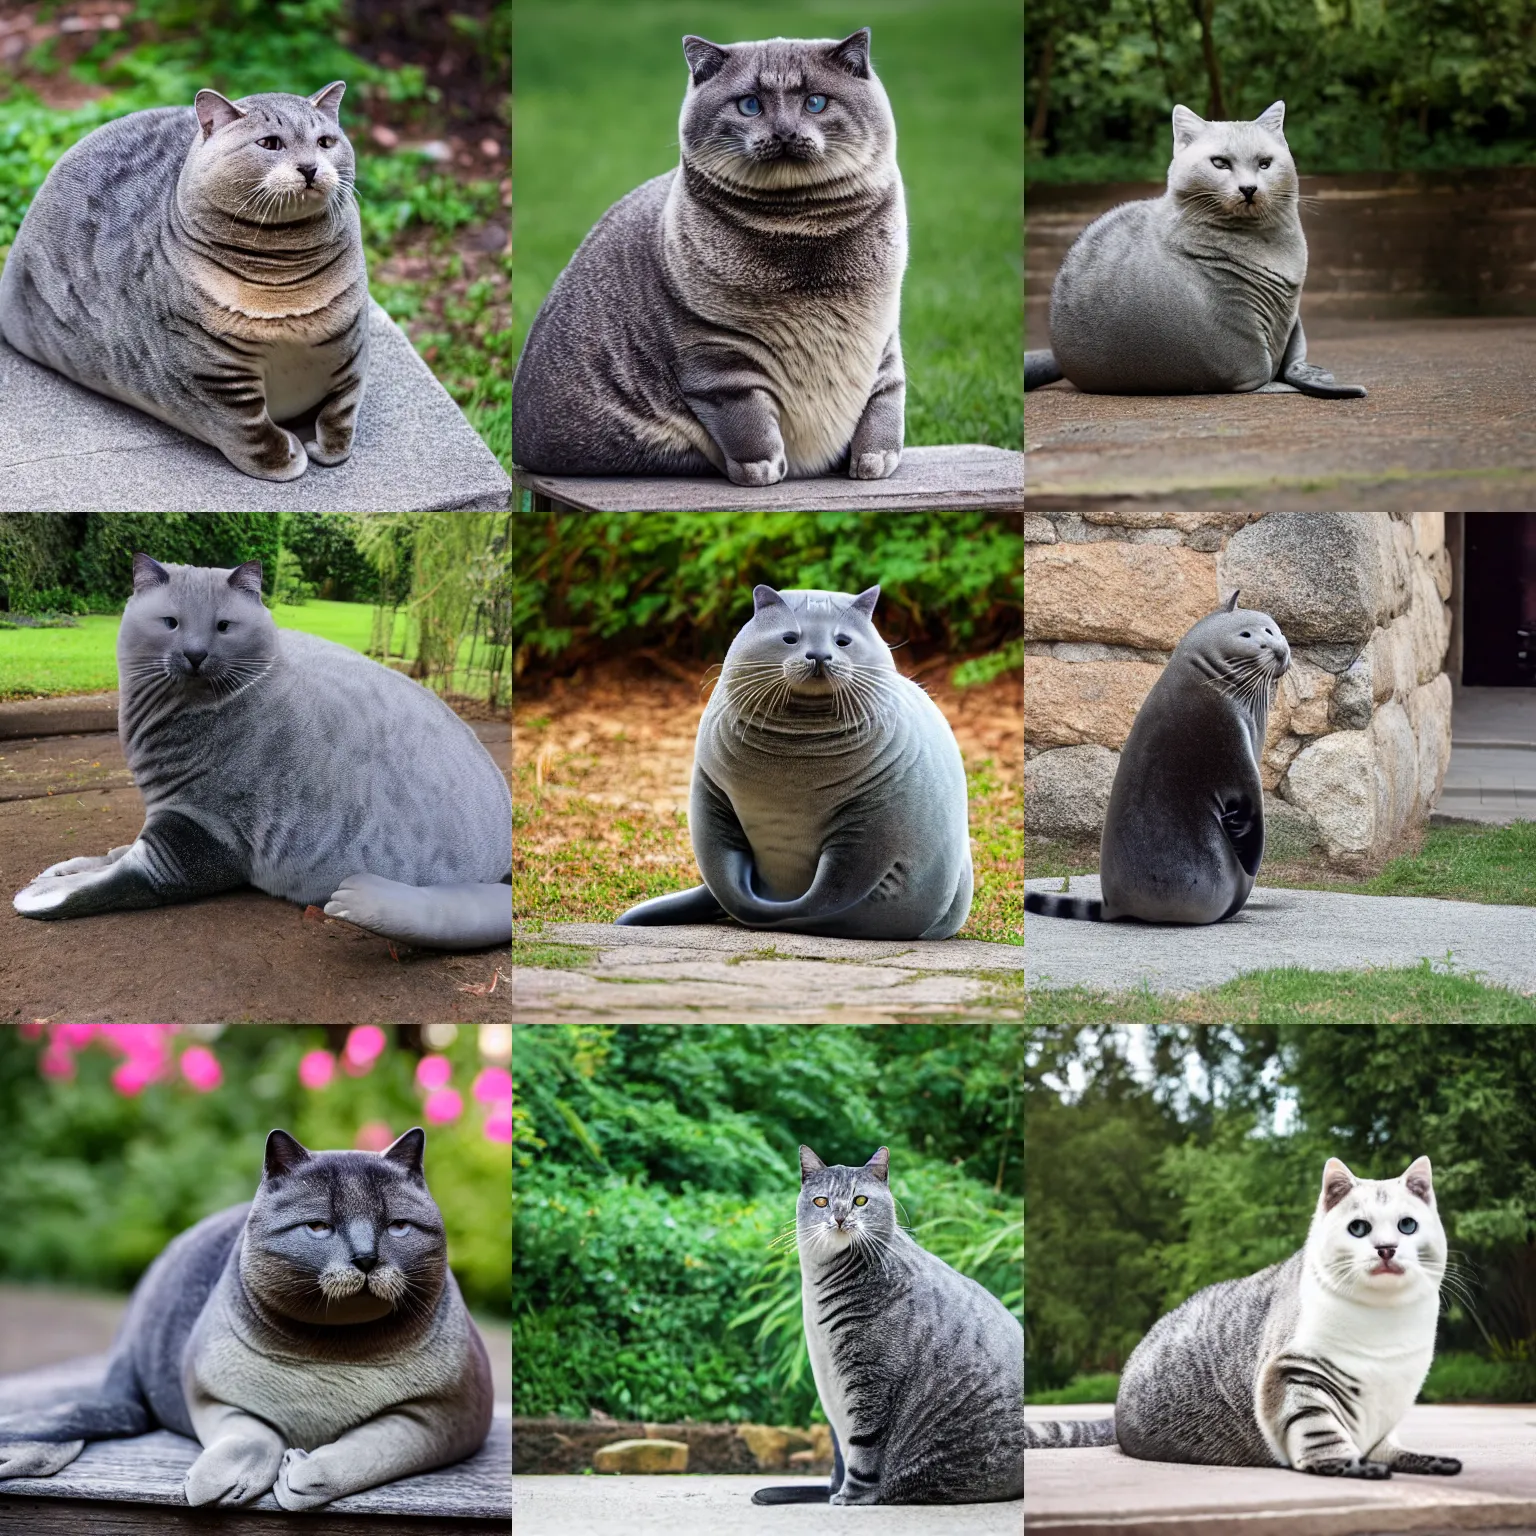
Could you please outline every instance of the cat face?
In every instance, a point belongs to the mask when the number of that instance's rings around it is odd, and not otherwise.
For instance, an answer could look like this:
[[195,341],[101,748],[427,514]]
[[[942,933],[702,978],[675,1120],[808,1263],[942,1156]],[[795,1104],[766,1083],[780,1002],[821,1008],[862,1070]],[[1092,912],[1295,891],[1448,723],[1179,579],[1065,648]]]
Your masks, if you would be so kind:
[[879,1253],[897,1227],[895,1205],[888,1186],[889,1149],[881,1146],[864,1166],[825,1165],[809,1147],[800,1146],[802,1181],[797,1207],[797,1234],[801,1249],[818,1257],[832,1257],[852,1248]]
[[441,1216],[427,1188],[422,1171],[423,1131],[409,1130],[381,1154],[349,1151],[310,1153],[282,1129],[269,1133],[263,1175],[245,1228],[240,1263],[242,1279],[260,1301],[284,1317],[311,1324],[349,1326],[399,1314],[412,1318],[431,1314],[446,1278],[446,1243]]
[[739,187],[766,188],[815,185],[850,176],[861,177],[882,162],[894,163],[895,127],[887,97],[870,64],[870,30],[865,27],[840,42],[780,39],[721,46],[692,35],[682,41],[691,76],[680,117],[679,134],[684,164]]
[[761,722],[798,714],[833,717],[855,727],[878,716],[881,698],[897,677],[890,651],[873,626],[872,615],[880,590],[876,585],[857,596],[808,590],[779,591],[761,584],[754,589],[754,616],[735,638],[728,650],[722,680],[731,708],[740,718]]
[[1246,698],[1267,692],[1291,666],[1290,647],[1274,617],[1261,611],[1236,608],[1238,594],[1235,590],[1224,608],[1199,621],[1180,644],[1204,674],[1218,682],[1225,690]]
[[1435,1203],[1429,1158],[1420,1156],[1397,1180],[1358,1180],[1340,1160],[1331,1157],[1325,1165],[1319,1199],[1307,1240],[1307,1253],[1314,1270],[1329,1288],[1365,1302],[1387,1305],[1439,1288],[1446,1264],[1447,1242]]
[[213,90],[199,90],[194,103],[202,132],[191,148],[180,185],[183,193],[230,216],[259,225],[282,224],[308,218],[348,197],[355,178],[354,152],[339,122],[339,106],[346,85],[337,81],[311,98],[277,93],[253,95],[232,103]]
[[1276,102],[1254,121],[1208,122],[1181,105],[1173,110],[1174,152],[1168,175],[1168,187],[1181,204],[1235,223],[1267,224],[1295,207],[1298,189],[1296,168],[1283,133],[1284,102]]
[[133,557],[134,594],[125,607],[118,638],[119,675],[124,688],[175,688],[191,701],[219,702],[260,678],[277,656],[277,630],[261,599],[261,563],[253,560],[233,570],[160,564],[141,552]]

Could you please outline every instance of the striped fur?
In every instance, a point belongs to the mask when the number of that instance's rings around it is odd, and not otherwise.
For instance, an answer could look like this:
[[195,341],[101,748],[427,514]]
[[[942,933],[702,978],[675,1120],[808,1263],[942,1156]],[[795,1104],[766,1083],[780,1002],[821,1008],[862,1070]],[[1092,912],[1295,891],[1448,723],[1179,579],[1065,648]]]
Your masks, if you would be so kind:
[[1094,921],[1103,921],[1103,905],[1100,899],[1053,893],[1025,892],[1025,911],[1061,918]]
[[1041,1421],[1025,1424],[1025,1445],[1027,1449],[1047,1449],[1080,1448],[1112,1445],[1117,1443],[1113,1416],[1099,1419]]

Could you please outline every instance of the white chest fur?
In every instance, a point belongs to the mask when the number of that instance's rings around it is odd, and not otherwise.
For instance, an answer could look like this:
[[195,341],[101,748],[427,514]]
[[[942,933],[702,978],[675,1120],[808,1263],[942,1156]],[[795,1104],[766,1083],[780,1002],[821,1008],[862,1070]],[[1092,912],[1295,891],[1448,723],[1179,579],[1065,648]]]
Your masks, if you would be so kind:
[[801,1264],[803,1318],[811,1367],[823,1410],[846,1453],[850,1432],[847,1400],[839,1373],[834,1364],[829,1333],[817,1321],[818,1308],[816,1283],[803,1257]]

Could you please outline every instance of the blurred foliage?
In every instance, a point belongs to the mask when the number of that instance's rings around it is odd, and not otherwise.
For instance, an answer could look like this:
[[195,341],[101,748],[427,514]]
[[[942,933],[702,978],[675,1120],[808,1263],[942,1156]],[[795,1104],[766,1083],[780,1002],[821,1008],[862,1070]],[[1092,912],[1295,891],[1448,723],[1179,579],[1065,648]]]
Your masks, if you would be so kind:
[[[1495,1026],[1174,1026],[1148,1028],[1149,1075],[1132,1071],[1123,1029],[1043,1025],[1030,1028],[1026,1075],[1026,1207],[1029,1226],[1026,1338],[1032,1388],[1051,1390],[1082,1374],[1116,1370],[1152,1322],[1200,1288],[1280,1261],[1303,1245],[1325,1158],[1338,1155],[1361,1177],[1395,1178],[1420,1154],[1432,1158],[1438,1204],[1451,1242],[1452,1287],[1445,1289],[1440,1344],[1488,1366],[1446,1368],[1434,1389],[1443,1401],[1459,1395],[1529,1400],[1536,1342],[1536,1034]],[[1284,1134],[1274,1131],[1276,1108],[1291,1104]]]
[[[1533,163],[1536,159],[1536,28],[1529,0],[1304,0],[1278,5],[1266,0],[1117,0],[1086,7],[1067,0],[1031,0],[1026,40],[1028,176],[1039,181],[1162,180],[1171,154],[1170,110],[1180,101],[1205,116],[1252,118],[1278,98],[1286,101],[1286,134],[1302,171],[1312,173]],[[1209,18],[1209,54],[1201,15]]]
[[862,1163],[882,1144],[892,1147],[891,1186],[916,1239],[1018,1309],[1022,1258],[1020,1111],[1021,1034],[1016,1026],[626,1027],[523,1026],[514,1031],[514,1406],[517,1413],[585,1417],[596,1408],[620,1417],[806,1423],[816,1412],[816,1393],[805,1361],[794,1248],[769,1248],[774,1236],[793,1227],[801,1141],[829,1162]]
[[[211,1044],[224,1072],[223,1086],[201,1094],[179,1081],[153,1083],[136,1096],[119,1094],[108,1081],[117,1058],[95,1045],[79,1054],[75,1081],[47,1081],[37,1073],[42,1044],[23,1040],[15,1028],[0,1029],[0,1123],[5,1126],[7,1156],[0,1163],[0,1277],[126,1291],[171,1238],[209,1213],[251,1199],[260,1179],[265,1136],[274,1126],[287,1129],[311,1149],[350,1149],[362,1123],[381,1121],[397,1135],[424,1120],[413,1075],[418,1055],[406,1049],[388,1048],[365,1077],[336,1076],[325,1090],[304,1090],[297,1081],[297,1062],[306,1051],[327,1045],[323,1030],[242,1025],[225,1031]],[[450,1261],[470,1306],[500,1315],[507,1314],[510,1224],[507,1190],[510,1148],[486,1139],[467,1088],[479,1065],[475,1030],[466,1027],[447,1050],[468,1107],[459,1121],[427,1128],[426,1174],[448,1231]]]
[[958,654],[1000,645],[1022,633],[1022,534],[1017,518],[977,512],[880,514],[775,512],[733,517],[709,513],[594,514],[580,513],[521,514],[513,520],[513,669],[519,678],[569,670],[585,661],[653,646],[678,659],[718,659],[749,614],[753,585],[855,592],[881,585],[876,623],[887,640],[930,641]]

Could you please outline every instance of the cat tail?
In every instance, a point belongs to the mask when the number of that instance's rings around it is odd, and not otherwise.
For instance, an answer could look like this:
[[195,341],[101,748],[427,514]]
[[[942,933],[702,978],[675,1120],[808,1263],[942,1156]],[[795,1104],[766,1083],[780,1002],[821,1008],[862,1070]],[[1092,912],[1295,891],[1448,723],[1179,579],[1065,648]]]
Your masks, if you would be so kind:
[[762,1505],[801,1503],[828,1503],[830,1498],[830,1490],[827,1486],[783,1485],[756,1490],[752,1495],[752,1503]]
[[659,926],[716,922],[728,915],[706,886],[702,885],[685,891],[672,893],[645,901],[627,910],[615,920],[616,924],[631,926]]
[[326,915],[346,920],[384,937],[421,947],[449,950],[474,950],[512,942],[512,901],[509,883],[451,884],[417,887],[364,872],[348,877],[323,907]]
[[1057,363],[1051,350],[1047,349],[1027,350],[1024,356],[1024,368],[1025,390],[1029,391],[1055,382],[1063,378],[1064,374]]
[[1097,898],[1077,897],[1053,893],[1025,892],[1025,911],[1061,918],[1104,922],[1102,901]]
[[1025,1424],[1024,1445],[1026,1449],[1099,1447],[1117,1444],[1114,1420],[1110,1417],[1090,1420],[1039,1421]]
[[52,1476],[75,1459],[88,1441],[131,1437],[147,1433],[153,1426],[146,1405],[133,1380],[132,1371],[126,1362],[115,1362],[102,1387],[79,1398],[0,1412],[0,1478]]

